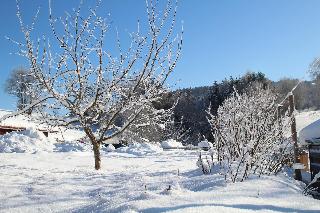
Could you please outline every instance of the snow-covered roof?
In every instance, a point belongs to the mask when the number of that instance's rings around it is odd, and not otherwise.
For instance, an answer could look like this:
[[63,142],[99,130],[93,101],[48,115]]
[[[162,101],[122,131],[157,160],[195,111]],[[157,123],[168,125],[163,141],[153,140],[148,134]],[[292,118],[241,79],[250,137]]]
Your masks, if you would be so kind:
[[310,124],[320,119],[320,111],[301,111],[303,112],[299,112],[295,115],[296,117],[297,132],[299,132],[304,128],[308,126]]
[[299,139],[300,143],[305,143],[307,139],[311,141],[317,139],[315,138],[320,138],[320,119],[318,120],[317,120],[303,128],[299,133]]

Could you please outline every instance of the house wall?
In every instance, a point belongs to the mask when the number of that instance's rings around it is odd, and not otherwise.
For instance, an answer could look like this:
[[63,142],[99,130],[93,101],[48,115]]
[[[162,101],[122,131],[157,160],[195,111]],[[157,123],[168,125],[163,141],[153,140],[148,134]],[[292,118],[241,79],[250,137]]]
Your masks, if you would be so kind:
[[5,130],[1,129],[0,130],[0,135],[3,135],[7,132]]
[[0,135],[3,135],[10,132],[14,131],[15,130],[5,129],[1,129],[0,127]]

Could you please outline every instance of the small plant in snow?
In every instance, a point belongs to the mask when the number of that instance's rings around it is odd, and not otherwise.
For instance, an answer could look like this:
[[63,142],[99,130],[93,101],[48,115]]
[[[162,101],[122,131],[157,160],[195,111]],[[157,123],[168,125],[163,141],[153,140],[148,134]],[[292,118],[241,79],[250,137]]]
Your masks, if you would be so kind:
[[255,85],[240,95],[236,90],[219,108],[216,116],[210,113],[210,109],[207,111],[208,115],[208,120],[211,126],[215,139],[214,148],[217,155],[218,163],[220,167],[220,172],[225,175],[226,180],[230,180],[233,182],[244,180],[253,174],[261,175],[264,174],[274,174],[278,173],[291,155],[292,148],[290,145],[290,140],[285,137],[285,133],[288,128],[290,122],[290,118],[286,116],[281,116],[277,114],[276,94],[270,88],[264,88],[260,85]]
[[198,159],[196,165],[197,163],[197,165],[201,170],[203,174],[210,174],[211,172],[213,162],[211,160],[208,156],[203,157],[203,156],[200,151]]

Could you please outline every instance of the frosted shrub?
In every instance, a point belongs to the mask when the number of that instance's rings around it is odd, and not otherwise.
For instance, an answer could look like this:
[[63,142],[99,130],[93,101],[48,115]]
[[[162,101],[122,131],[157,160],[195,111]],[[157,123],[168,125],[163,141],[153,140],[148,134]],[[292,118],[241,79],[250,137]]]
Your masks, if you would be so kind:
[[244,180],[253,174],[261,175],[264,174],[275,174],[279,172],[286,161],[287,161],[291,151],[290,140],[286,139],[285,133],[290,121],[289,116],[277,116],[277,106],[276,102],[277,98],[276,94],[268,88],[266,89],[259,85],[254,86],[256,87],[251,87],[241,95],[236,91],[219,107],[217,115],[212,115],[208,109],[208,120],[211,126],[215,140],[214,149],[217,154],[218,164],[220,168],[220,172],[225,175],[226,180],[230,180],[233,182]]

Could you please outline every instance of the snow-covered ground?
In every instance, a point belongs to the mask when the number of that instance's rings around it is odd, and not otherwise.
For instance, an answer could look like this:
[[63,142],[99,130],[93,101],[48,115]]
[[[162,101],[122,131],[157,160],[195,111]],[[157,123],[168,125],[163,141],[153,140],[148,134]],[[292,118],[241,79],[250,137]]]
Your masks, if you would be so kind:
[[[0,153],[0,212],[7,212],[145,212],[161,212],[165,211],[184,212],[253,212],[257,211],[266,212],[320,212],[320,201],[302,195],[303,186],[284,174],[245,181],[244,183],[225,184],[222,176],[216,174],[210,175],[202,175],[196,166],[197,151],[164,151],[140,147],[144,155],[133,152],[114,152],[110,153],[104,152],[102,160],[103,166],[102,171],[94,171],[93,166],[93,157],[91,152],[40,152],[35,154],[27,153]],[[170,185],[172,190],[166,190]]]
[[[20,135],[14,133],[4,136],[0,136],[0,152],[13,152],[17,150],[21,153],[0,153],[0,212],[163,212],[167,211],[174,212],[320,212],[320,201],[302,194],[304,184],[294,180],[284,172],[277,176],[265,176],[261,178],[253,178],[240,183],[225,183],[224,178],[218,174],[203,175],[196,165],[199,150],[177,150],[163,151],[160,144],[135,144],[129,147],[123,147],[114,151],[102,148],[102,168],[99,172],[94,170],[93,154],[90,150],[90,146],[73,142],[49,144],[50,140],[40,145],[42,136],[32,131],[27,131]],[[297,117],[297,124],[301,120],[308,124],[307,119],[312,120],[316,113],[305,113]],[[30,137],[30,145],[26,137]],[[9,140],[13,143],[4,143]]]

